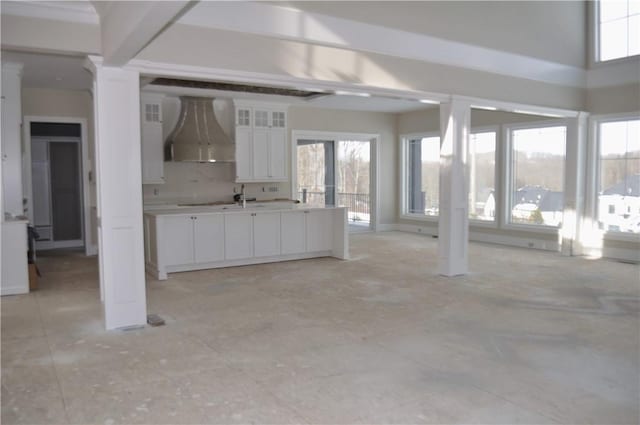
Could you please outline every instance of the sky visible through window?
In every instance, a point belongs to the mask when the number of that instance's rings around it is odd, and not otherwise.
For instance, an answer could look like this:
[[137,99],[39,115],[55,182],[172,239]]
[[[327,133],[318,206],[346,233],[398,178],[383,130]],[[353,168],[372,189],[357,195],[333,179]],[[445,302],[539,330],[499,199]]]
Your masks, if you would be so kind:
[[640,0],[599,0],[599,29],[600,33],[599,59],[603,61],[632,56],[640,54]]

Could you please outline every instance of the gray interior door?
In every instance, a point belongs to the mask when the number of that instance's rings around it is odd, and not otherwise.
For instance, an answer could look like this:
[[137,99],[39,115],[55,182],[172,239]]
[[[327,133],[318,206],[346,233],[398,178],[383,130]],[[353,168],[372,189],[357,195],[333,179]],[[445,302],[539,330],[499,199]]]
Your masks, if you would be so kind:
[[75,142],[51,142],[49,146],[49,151],[51,182],[51,193],[53,232],[54,241],[77,240],[82,239],[81,197],[80,182],[79,144]]

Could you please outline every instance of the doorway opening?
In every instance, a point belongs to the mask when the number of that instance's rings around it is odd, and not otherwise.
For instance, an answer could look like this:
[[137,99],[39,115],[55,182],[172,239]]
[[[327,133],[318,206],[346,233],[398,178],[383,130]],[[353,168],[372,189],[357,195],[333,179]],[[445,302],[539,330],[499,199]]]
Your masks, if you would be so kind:
[[25,132],[28,132],[28,150],[25,156],[26,169],[30,171],[28,180],[28,215],[36,233],[35,244],[36,250],[67,249],[87,249],[87,242],[85,198],[86,183],[83,177],[83,167],[85,152],[82,123],[73,122],[54,122],[29,120]]
[[374,190],[375,186],[374,177],[373,159],[374,140],[345,136],[326,138],[296,138],[294,158],[296,165],[294,196],[303,203],[314,205],[348,207],[349,232],[369,231],[375,228]]

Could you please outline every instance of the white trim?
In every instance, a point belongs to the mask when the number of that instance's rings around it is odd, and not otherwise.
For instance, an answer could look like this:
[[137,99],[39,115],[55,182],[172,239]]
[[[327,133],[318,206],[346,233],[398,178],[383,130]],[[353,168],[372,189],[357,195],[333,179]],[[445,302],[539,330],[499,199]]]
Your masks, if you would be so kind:
[[306,12],[290,8],[259,3],[239,2],[202,2],[177,20],[181,24],[246,33],[326,46],[351,49],[445,65],[573,87],[584,87],[587,72],[582,68],[527,56],[405,31],[341,18]]
[[[380,134],[372,133],[360,133],[306,130],[301,130],[291,129],[290,155],[291,170],[290,187],[291,199],[296,199],[297,195],[297,144],[298,140],[302,139],[336,141],[340,139],[346,140],[367,141],[370,143],[370,200],[371,204],[370,229],[374,232],[378,230],[380,214],[379,195],[379,175],[380,139]],[[337,155],[337,149],[334,149],[334,154]]]
[[77,2],[25,1],[2,1],[2,15],[10,15],[60,21],[65,22],[73,22],[87,24],[100,25],[100,20],[99,15],[93,9],[89,2]]
[[33,223],[33,200],[31,166],[31,123],[34,122],[79,124],[81,127],[81,159],[82,191],[82,198],[83,210],[82,214],[85,255],[95,255],[97,249],[96,245],[97,241],[92,241],[90,214],[90,186],[89,175],[92,171],[91,164],[89,157],[88,140],[88,119],[81,117],[39,116],[28,115],[23,117],[23,137],[25,142],[23,156],[23,174],[25,190],[25,196],[28,196],[28,208],[30,220]]

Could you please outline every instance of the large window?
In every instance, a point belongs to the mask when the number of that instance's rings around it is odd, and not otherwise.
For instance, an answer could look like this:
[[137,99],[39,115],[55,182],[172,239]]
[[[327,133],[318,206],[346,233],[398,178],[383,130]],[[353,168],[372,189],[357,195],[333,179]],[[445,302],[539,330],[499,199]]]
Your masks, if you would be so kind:
[[511,153],[512,157],[510,217],[512,223],[532,225],[561,226],[564,204],[564,173],[566,134],[566,126],[515,129],[511,131]]
[[405,213],[418,215],[435,216],[439,215],[439,176],[440,142],[440,136],[417,136],[404,139],[405,147],[404,169],[406,182],[405,189]]
[[495,131],[471,133],[469,148],[469,218],[478,220],[489,221],[495,220],[495,211],[496,207],[495,196],[495,165],[496,135]]
[[600,123],[598,129],[600,153],[600,172],[598,200],[598,218],[600,226],[607,231],[640,233],[640,119],[622,121],[606,122]]
[[601,0],[598,2],[599,50],[599,60],[604,61],[636,55],[640,54],[640,0]]

